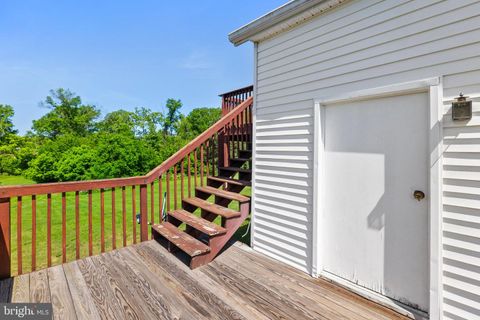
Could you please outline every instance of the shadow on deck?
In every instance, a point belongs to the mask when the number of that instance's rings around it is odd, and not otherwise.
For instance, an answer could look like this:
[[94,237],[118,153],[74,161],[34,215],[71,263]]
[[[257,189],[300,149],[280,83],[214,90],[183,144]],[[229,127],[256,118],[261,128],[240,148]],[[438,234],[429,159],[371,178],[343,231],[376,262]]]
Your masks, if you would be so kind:
[[153,240],[110,252],[5,280],[0,283],[0,302],[52,302],[55,317],[61,319],[124,319],[128,318],[149,319],[356,319],[406,319],[396,313],[321,279],[315,279],[292,268],[256,253],[244,246],[233,245],[214,261],[208,265],[192,271]]

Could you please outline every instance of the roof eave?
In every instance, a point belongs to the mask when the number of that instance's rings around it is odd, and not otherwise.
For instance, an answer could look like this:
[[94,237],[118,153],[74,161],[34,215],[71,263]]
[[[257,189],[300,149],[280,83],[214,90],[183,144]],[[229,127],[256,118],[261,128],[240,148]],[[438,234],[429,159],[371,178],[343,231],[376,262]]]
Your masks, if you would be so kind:
[[[287,3],[258,18],[234,31],[229,34],[229,38],[230,42],[237,46],[253,39],[254,36],[286,20],[293,18],[301,13],[319,5],[330,2],[343,2],[345,1],[319,0],[292,0]],[[305,20],[304,18],[299,18],[299,22]]]

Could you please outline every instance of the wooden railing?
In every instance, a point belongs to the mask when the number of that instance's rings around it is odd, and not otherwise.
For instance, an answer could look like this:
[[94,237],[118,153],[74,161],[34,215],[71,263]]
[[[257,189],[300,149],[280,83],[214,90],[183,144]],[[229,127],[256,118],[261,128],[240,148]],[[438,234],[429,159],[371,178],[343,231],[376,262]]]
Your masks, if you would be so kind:
[[242,88],[226,93],[219,95],[222,99],[222,115],[226,114],[232,110],[245,100],[253,96],[253,91],[254,87],[252,86],[248,86],[243,88]]
[[248,137],[251,133],[252,114],[251,110],[253,97],[246,97],[207,130],[146,175],[127,178],[101,180],[0,187],[0,279],[77,259],[145,240],[149,239],[148,224],[161,222],[165,196],[166,211],[178,208],[185,197],[192,195],[196,186],[204,185],[208,175],[214,175],[219,166],[227,166],[229,158],[234,156],[247,145]]

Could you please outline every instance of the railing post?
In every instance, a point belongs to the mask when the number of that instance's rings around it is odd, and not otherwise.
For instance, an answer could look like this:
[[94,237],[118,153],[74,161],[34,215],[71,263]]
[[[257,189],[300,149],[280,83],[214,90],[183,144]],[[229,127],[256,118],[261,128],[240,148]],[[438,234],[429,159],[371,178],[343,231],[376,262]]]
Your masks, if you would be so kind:
[[223,116],[228,113],[226,109],[227,107],[226,101],[225,100],[225,96],[222,96],[222,116]]
[[0,198],[0,279],[10,278],[11,274],[11,263],[10,224],[10,198]]
[[146,184],[142,184],[141,186],[140,184],[140,240],[141,242],[149,240],[148,239],[148,205],[147,200],[148,202],[147,191],[147,186]]
[[225,136],[225,129],[223,129],[218,135],[218,167],[228,167],[229,153],[228,147],[227,140]]

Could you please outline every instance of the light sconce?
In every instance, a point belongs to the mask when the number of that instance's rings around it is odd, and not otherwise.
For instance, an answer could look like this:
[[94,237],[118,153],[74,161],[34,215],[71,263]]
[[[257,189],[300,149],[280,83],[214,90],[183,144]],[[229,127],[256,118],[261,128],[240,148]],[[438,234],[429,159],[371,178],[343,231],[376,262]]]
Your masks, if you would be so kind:
[[452,120],[470,120],[472,117],[472,101],[470,100],[461,93],[459,95],[452,104]]

